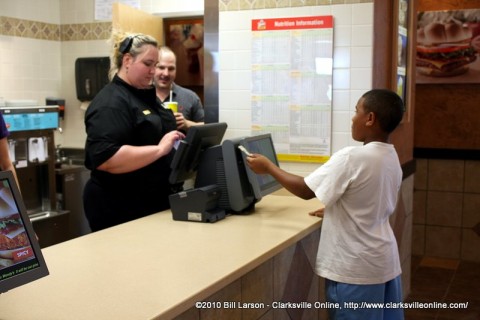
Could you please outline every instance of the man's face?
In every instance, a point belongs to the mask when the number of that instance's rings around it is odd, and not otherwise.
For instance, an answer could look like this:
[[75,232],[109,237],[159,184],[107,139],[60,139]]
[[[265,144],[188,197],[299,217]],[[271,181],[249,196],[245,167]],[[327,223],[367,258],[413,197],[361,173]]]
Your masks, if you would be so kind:
[[155,84],[158,88],[170,90],[173,82],[174,82],[176,75],[176,61],[175,56],[171,53],[159,53],[159,60],[157,66],[155,70],[154,80]]

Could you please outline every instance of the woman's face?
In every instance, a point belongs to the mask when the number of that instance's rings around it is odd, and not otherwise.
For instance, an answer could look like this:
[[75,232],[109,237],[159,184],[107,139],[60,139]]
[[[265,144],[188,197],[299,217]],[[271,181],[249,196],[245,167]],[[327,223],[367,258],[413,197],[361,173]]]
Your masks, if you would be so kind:
[[158,50],[155,46],[151,45],[144,45],[141,52],[135,58],[129,54],[125,54],[123,67],[125,68],[125,81],[134,87],[139,89],[143,89],[151,87],[153,79],[155,72],[155,68],[158,62]]

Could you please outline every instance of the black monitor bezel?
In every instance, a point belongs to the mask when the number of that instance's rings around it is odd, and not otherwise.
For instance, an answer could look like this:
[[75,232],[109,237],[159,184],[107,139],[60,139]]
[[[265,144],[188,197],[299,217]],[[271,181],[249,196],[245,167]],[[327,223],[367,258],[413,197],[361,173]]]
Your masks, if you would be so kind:
[[[29,271],[26,271],[5,279],[0,276],[0,293],[3,293],[15,288],[49,275],[49,271],[32,225],[22,198],[20,191],[13,174],[11,171],[0,171],[0,182],[7,180],[21,218],[29,240],[34,255],[39,265],[39,266]],[[14,265],[6,268],[12,268],[12,272],[15,271]]]
[[[243,160],[246,168],[247,176],[252,188],[255,198],[258,202],[263,197],[282,188],[281,184],[276,180],[272,177],[271,181],[269,183],[262,185],[259,182],[259,175],[256,174],[248,167],[246,157],[247,157],[242,151]],[[269,133],[246,137],[240,140],[240,144],[247,149],[250,153],[259,153],[255,150],[251,150],[249,143],[261,140],[265,140],[269,142],[269,146],[271,146],[272,150],[273,158],[268,157],[275,165],[279,166],[279,161],[275,149],[271,134]]]
[[171,170],[169,177],[169,182],[172,184],[179,184],[193,177],[197,169],[202,152],[206,149],[220,144],[227,129],[227,124],[223,122],[218,123],[211,123],[190,127],[184,139],[180,141],[170,166]]

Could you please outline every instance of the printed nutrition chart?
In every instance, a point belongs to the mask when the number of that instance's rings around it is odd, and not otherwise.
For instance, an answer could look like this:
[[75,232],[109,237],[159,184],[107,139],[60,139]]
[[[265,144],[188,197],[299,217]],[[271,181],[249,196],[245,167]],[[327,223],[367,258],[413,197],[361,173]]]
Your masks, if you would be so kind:
[[305,162],[325,162],[330,155],[331,145],[332,78],[333,60],[333,16],[313,16],[252,20],[252,94],[251,98],[252,120],[252,134],[271,133],[279,160]]

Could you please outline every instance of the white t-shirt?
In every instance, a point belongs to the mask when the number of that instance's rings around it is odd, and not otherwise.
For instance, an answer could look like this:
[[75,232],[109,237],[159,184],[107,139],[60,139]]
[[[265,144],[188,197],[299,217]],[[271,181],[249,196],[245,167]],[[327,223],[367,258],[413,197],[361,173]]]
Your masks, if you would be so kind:
[[351,284],[375,284],[384,283],[402,274],[396,240],[389,222],[389,216],[394,212],[402,179],[402,172],[398,157],[393,145],[379,142],[372,142],[365,145],[356,147],[347,147],[334,154],[329,161],[306,177],[305,182],[325,206],[324,216],[315,268],[318,275],[331,280]]

